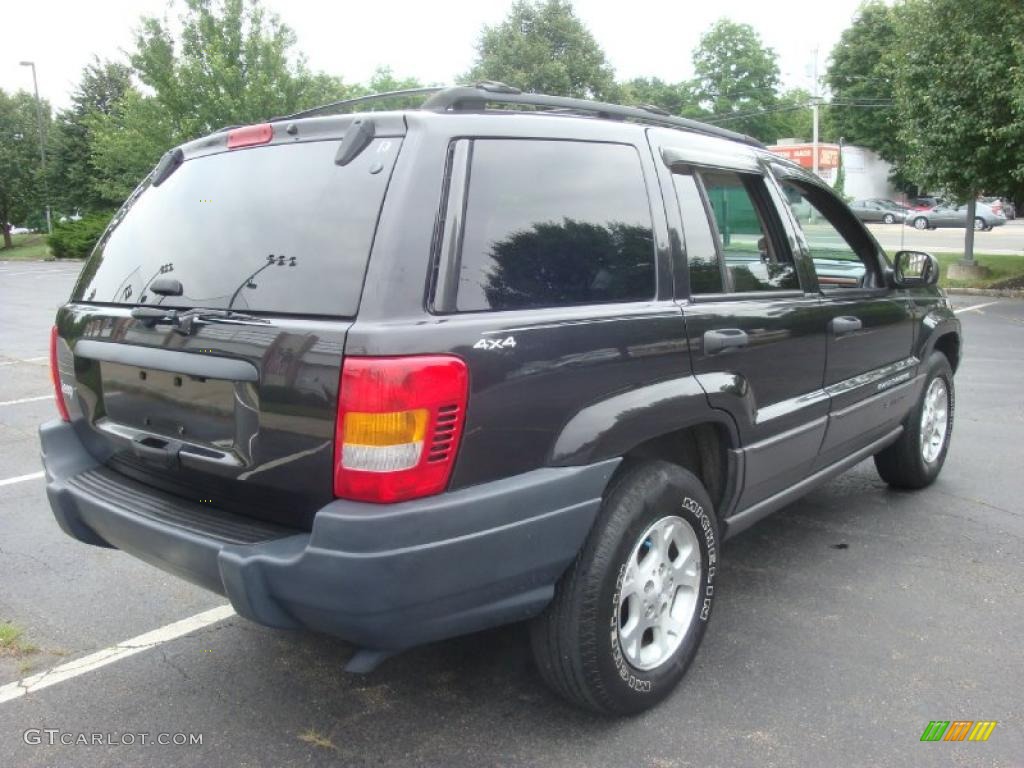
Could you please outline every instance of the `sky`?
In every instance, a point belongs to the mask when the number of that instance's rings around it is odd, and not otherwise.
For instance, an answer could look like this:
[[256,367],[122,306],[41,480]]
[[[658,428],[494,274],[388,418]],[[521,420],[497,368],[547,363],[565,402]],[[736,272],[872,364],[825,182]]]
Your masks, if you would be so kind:
[[[574,0],[575,11],[605,51],[620,79],[652,75],[674,83],[692,76],[691,55],[702,33],[720,16],[752,25],[767,45],[777,50],[784,86],[810,88],[816,48],[819,74],[827,67],[828,54],[850,22],[861,0],[731,0],[724,2],[685,0],[629,0]],[[396,0],[384,4],[319,0],[263,0],[297,33],[297,50],[305,54],[311,69],[342,77],[346,82],[366,81],[378,65],[390,65],[396,76],[414,76],[425,82],[448,83],[471,67],[481,26],[501,22],[513,0],[436,0],[432,2]],[[18,61],[35,60],[41,96],[59,108],[67,106],[82,69],[95,53],[102,58],[124,59],[141,15],[161,16],[168,12],[169,0],[94,0],[90,2],[49,0],[11,1],[4,10],[4,43],[0,49],[0,87],[7,91],[32,88],[31,72]]]

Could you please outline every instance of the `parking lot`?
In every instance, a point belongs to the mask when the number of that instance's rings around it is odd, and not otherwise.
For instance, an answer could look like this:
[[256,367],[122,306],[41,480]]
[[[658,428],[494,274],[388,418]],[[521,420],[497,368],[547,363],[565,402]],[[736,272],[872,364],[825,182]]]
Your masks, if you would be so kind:
[[[55,414],[45,355],[54,308],[68,295],[79,266],[70,264],[0,263],[0,620],[21,626],[33,649],[0,651],[0,764],[12,766],[410,765],[669,766],[1024,765],[1024,447],[1024,302],[975,297],[954,299],[964,325],[966,357],[958,374],[956,427],[945,471],[933,487],[915,494],[890,491],[867,462],[725,544],[716,610],[701,651],[680,689],[655,711],[625,721],[597,718],[562,704],[543,688],[533,668],[523,627],[505,628],[408,652],[362,678],[341,671],[352,649],[332,638],[264,629],[230,614],[187,633],[175,623],[225,605],[225,601],[120,553],[81,545],[59,531],[45,499],[35,428]],[[922,732],[931,720],[998,720],[988,742],[921,743]],[[140,744],[142,734],[201,734],[202,745]],[[16,681],[62,667],[56,683],[25,693]],[[61,745],[59,735],[102,734],[101,744]],[[122,643],[118,660],[100,666],[92,655]],[[55,745],[34,736],[30,729],[60,731]]]

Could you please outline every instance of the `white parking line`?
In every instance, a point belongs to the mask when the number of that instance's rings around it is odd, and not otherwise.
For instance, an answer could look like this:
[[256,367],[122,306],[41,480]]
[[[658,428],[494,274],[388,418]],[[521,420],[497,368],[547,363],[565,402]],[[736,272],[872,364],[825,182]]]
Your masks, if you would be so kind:
[[39,471],[34,473],[24,475],[0,480],[0,487],[40,478],[44,476],[44,471]]
[[999,303],[998,301],[991,302],[955,309],[954,312],[956,314],[980,309]]
[[0,704],[7,702],[81,675],[185,635],[234,615],[231,605],[223,605],[106,648],[94,653],[0,687]]
[[54,398],[53,393],[48,395],[45,395],[0,402],[0,407],[5,406],[17,405],[25,403],[36,402]]

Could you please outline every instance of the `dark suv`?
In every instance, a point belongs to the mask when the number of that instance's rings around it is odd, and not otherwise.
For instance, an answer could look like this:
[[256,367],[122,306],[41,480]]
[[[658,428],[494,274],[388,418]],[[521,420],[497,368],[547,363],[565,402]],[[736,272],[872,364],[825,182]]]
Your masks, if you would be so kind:
[[[52,337],[54,384],[61,418],[40,428],[48,495],[60,527],[81,542],[120,549],[228,598],[239,615],[273,627],[314,629],[344,637],[358,648],[347,668],[367,672],[389,654],[423,643],[529,618],[539,672],[554,689],[580,705],[614,714],[640,711],[667,696],[693,659],[713,607],[721,541],[870,456],[891,486],[921,489],[943,466],[952,427],[961,327],[936,283],[938,265],[928,254],[900,252],[891,263],[868,231],[820,180],[741,135],[645,109],[527,94],[494,84],[436,90],[418,109],[339,115],[328,108],[213,134],[170,151],[115,216],[58,316]],[[802,227],[794,209],[813,211]]]

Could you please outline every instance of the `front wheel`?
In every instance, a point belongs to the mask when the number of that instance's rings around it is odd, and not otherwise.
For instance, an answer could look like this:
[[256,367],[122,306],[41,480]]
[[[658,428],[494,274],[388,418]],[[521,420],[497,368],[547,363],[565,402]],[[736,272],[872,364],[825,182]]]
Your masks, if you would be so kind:
[[914,228],[918,230],[924,230],[928,228],[928,222],[926,218],[922,217],[917,217],[913,222]]
[[928,372],[921,398],[904,422],[904,431],[896,442],[881,451],[874,457],[876,468],[881,478],[891,486],[903,489],[921,489],[932,483],[940,473],[948,451],[952,431],[955,406],[955,394],[952,369],[946,356],[940,352],[933,352],[928,361]]
[[696,654],[711,612],[718,552],[718,529],[710,499],[699,480],[690,472],[666,461],[648,461],[626,469],[608,491],[597,520],[576,560],[557,585],[554,600],[532,626],[532,646],[542,679],[556,692],[576,705],[607,714],[635,714],[656,705],[676,687]]

